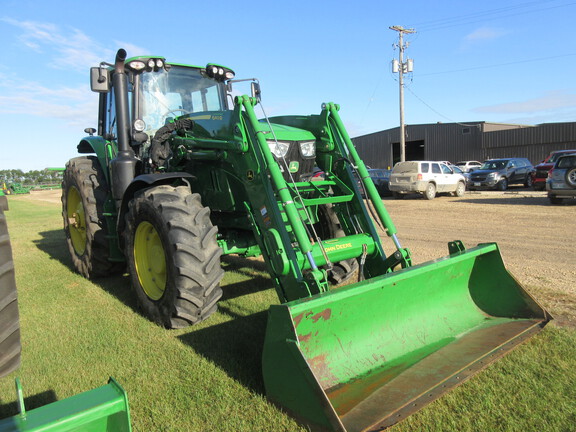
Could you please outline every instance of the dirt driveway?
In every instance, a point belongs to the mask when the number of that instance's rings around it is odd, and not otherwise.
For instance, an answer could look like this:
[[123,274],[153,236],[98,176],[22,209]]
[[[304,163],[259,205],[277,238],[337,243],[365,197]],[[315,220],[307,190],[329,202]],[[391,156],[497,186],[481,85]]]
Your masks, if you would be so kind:
[[[536,192],[524,189],[515,189],[505,192],[486,191],[482,192],[468,192],[461,198],[440,196],[430,202],[416,195],[399,200],[385,198],[384,202],[396,225],[402,246],[410,248],[415,264],[448,254],[447,241],[461,240],[467,248],[486,242],[497,242],[509,271],[543,304],[556,319],[556,324],[576,326],[576,251],[574,243],[576,236],[576,201],[560,206],[550,205],[545,192]],[[392,247],[389,242],[388,250]]]
[[[576,231],[576,201],[560,206],[549,205],[545,192],[536,192],[524,189],[513,189],[507,192],[468,192],[461,198],[440,196],[430,202],[417,195],[411,195],[402,200],[385,197],[384,202],[398,230],[398,236],[402,246],[410,248],[415,264],[448,255],[447,241],[461,240],[467,248],[486,242],[497,242],[510,272],[554,315],[557,324],[576,326],[576,249],[574,243]],[[33,192],[24,199],[45,201],[60,204],[60,190]],[[384,246],[388,254],[393,249],[392,242],[385,239]]]

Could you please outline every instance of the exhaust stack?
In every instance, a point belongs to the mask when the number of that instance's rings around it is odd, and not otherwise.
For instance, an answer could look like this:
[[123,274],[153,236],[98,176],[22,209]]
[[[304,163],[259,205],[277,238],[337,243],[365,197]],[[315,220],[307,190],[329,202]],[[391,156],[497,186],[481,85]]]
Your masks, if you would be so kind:
[[129,112],[127,82],[124,63],[127,55],[125,49],[119,49],[116,55],[113,78],[112,77],[114,90],[117,130],[118,153],[116,157],[110,162],[112,195],[116,203],[116,207],[119,208],[125,191],[133,179],[135,172],[135,168],[137,161],[134,152],[129,144],[130,130]]

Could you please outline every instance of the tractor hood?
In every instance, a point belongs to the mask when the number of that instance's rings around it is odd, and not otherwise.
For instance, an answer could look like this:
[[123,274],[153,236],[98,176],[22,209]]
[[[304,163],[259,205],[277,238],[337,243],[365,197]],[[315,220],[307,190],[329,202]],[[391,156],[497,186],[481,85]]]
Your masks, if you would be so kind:
[[[267,134],[267,140],[274,139],[275,136],[277,140],[288,141],[312,141],[316,139],[313,133],[309,131],[290,126],[273,123],[268,124],[265,120],[259,120],[263,131]],[[270,125],[272,126],[273,135],[272,136]]]

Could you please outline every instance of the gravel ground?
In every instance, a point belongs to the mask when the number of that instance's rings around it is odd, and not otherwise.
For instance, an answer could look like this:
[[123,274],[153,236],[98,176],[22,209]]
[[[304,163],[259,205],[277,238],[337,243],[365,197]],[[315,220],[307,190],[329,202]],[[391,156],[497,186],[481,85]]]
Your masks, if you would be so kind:
[[498,242],[506,267],[516,278],[556,319],[556,324],[576,327],[576,253],[574,248],[576,205],[576,199],[565,205],[550,205],[545,192],[537,192],[525,189],[513,189],[506,192],[485,191],[481,192],[467,192],[463,198],[440,196],[430,202],[417,195],[411,195],[402,200],[385,197],[384,202],[396,225],[401,245],[411,250],[414,263],[424,262],[447,254],[447,241],[461,240],[467,248],[486,242]]
[[[419,263],[447,255],[447,241],[461,240],[467,248],[486,242],[497,242],[509,270],[523,285],[556,319],[556,324],[576,327],[576,253],[574,248],[576,205],[576,200],[560,206],[550,205],[545,192],[536,192],[525,189],[512,189],[506,192],[485,191],[481,192],[467,192],[463,198],[440,196],[430,202],[417,195],[410,195],[401,201],[384,197],[384,203],[398,229],[398,237],[403,247],[411,249],[414,263]],[[60,190],[34,192],[21,198],[60,203]],[[388,252],[392,250],[393,244],[385,239],[384,246]]]

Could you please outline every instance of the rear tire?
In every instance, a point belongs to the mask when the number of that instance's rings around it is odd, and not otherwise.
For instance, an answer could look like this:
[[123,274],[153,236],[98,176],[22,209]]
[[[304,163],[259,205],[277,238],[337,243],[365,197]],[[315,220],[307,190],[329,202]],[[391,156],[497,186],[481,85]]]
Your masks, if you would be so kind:
[[[327,204],[319,206],[318,213],[319,222],[314,227],[315,231],[322,240],[344,237],[346,235],[331,204]],[[336,285],[344,283],[354,276],[359,266],[356,259],[348,259],[333,264],[333,268],[328,274],[329,281]]]
[[433,183],[428,183],[428,186],[427,184],[426,189],[423,195],[427,200],[431,200],[435,198],[436,196],[436,185]]
[[106,276],[123,271],[125,267],[124,263],[113,262],[109,261],[110,251],[108,237],[109,233],[104,215],[104,207],[109,191],[104,174],[98,160],[95,156],[72,158],[67,164],[63,175],[62,190],[62,212],[67,244],[74,266],[79,273],[89,279]]
[[162,185],[138,192],[130,202],[126,217],[125,250],[132,285],[139,303],[145,315],[158,324],[168,328],[182,328],[199,322],[209,317],[217,308],[217,302],[223,294],[219,284],[224,272],[220,266],[220,257],[222,252],[216,241],[217,227],[213,226],[209,217],[210,209],[201,205],[200,194],[192,194],[186,186],[175,187]]
[[21,352],[19,316],[17,298],[17,294],[11,245],[7,227],[6,218],[2,210],[0,210],[0,378],[16,370],[20,366]]

